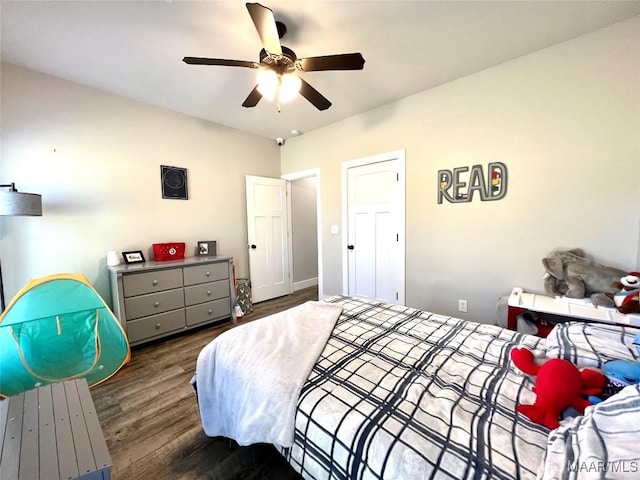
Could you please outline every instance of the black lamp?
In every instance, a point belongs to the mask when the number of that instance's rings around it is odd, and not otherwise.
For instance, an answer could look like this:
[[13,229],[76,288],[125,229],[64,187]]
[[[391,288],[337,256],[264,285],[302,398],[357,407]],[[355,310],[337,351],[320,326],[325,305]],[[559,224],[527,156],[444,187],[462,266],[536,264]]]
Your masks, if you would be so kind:
[[[0,216],[42,216],[42,202],[41,195],[35,194],[18,192],[13,182],[9,184],[0,184],[0,188],[4,188],[8,187],[9,191],[0,191]],[[0,264],[0,313],[4,311],[5,307],[4,289],[2,278],[1,262]]]

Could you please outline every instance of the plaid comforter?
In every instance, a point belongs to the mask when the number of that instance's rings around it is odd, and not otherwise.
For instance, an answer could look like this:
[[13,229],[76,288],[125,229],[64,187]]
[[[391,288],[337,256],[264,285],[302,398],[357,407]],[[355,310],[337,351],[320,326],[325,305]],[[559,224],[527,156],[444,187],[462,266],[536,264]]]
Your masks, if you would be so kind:
[[409,308],[340,296],[325,300],[343,305],[344,309],[328,342],[302,389],[298,404],[293,447],[282,451],[290,464],[307,479],[394,479],[403,480],[487,478],[504,479],[535,478],[543,457],[548,431],[516,413],[516,403],[533,403],[535,396],[530,389],[532,384],[510,365],[509,352],[517,343],[533,350],[544,348],[544,340],[490,325],[474,323],[428,313]]

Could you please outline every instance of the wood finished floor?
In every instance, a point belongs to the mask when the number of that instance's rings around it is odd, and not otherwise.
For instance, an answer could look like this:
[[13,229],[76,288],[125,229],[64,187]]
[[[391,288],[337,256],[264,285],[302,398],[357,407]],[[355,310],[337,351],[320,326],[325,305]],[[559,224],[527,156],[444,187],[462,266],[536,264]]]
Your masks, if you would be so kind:
[[[112,480],[180,480],[203,479],[228,480],[301,480],[271,445],[239,446],[225,437],[210,438],[203,433],[195,397],[189,382],[195,370],[197,355],[203,347],[218,335],[232,327],[231,323],[205,328],[132,349],[132,360],[111,379],[91,390],[96,408],[113,462]],[[309,287],[287,296],[254,305],[254,311],[242,318],[241,324],[278,312],[309,300],[317,300],[317,287]]]

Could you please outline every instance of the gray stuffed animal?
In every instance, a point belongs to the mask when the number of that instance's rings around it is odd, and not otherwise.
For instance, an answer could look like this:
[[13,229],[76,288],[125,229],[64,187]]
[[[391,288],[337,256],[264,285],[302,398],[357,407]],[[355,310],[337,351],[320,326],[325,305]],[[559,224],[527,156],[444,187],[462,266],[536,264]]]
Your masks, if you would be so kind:
[[547,272],[544,282],[545,292],[551,296],[565,296],[571,298],[583,298],[589,295],[597,305],[606,306],[613,306],[613,304],[609,305],[604,295],[597,295],[604,293],[616,293],[615,289],[612,284],[628,273],[619,269],[599,264],[586,258],[583,250],[579,249],[565,251],[555,251],[541,261]]

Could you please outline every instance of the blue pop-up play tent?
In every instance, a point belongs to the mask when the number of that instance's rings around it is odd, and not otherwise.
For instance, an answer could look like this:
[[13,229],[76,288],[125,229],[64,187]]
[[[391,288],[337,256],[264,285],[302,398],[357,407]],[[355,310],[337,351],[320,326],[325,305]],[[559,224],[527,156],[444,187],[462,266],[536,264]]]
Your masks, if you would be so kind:
[[130,350],[128,341],[120,323],[87,279],[81,274],[57,274],[30,281],[14,298],[0,318],[0,397],[14,395],[41,385],[77,378],[85,377],[90,386],[108,379],[130,360]]

